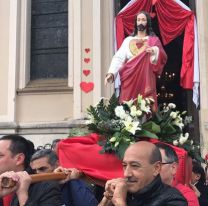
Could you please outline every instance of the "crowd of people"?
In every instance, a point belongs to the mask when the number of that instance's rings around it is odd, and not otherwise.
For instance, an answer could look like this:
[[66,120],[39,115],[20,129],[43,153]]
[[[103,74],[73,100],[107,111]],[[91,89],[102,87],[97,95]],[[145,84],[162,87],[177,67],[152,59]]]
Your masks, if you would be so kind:
[[[206,178],[204,168],[197,162],[193,162],[192,175],[190,181],[190,185],[184,185],[174,180],[178,165],[178,156],[172,147],[163,143],[158,143],[154,144],[147,141],[140,141],[129,146],[126,151],[122,162],[123,168],[123,176],[116,179],[108,180],[103,188],[102,199],[98,198],[91,185],[82,179],[82,172],[76,168],[64,168],[59,165],[59,159],[56,150],[57,144],[53,147],[45,149],[44,147],[35,150],[33,143],[21,136],[17,135],[8,135],[0,138],[0,194],[1,200],[0,205],[5,206],[34,206],[45,206],[49,205],[58,206],[108,206],[112,205],[119,206],[141,206],[145,205],[152,206],[184,206],[204,206],[208,204],[208,187],[206,184]],[[60,172],[65,173],[66,177],[62,180],[32,182],[31,174],[59,173]],[[6,177],[14,183],[9,186],[4,186]]]

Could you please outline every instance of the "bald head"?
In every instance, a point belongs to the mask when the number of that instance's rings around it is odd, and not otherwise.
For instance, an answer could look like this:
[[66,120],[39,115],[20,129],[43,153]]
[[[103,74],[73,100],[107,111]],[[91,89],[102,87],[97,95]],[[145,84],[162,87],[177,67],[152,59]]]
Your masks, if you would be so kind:
[[129,146],[126,151],[125,154],[131,152],[129,153],[133,152],[136,156],[139,155],[139,156],[141,155],[144,157],[142,158],[148,159],[149,163],[152,164],[153,164],[158,161],[162,162],[161,154],[158,148],[152,143],[145,141],[138,141],[140,142],[136,142],[136,143]]
[[139,191],[148,185],[159,175],[161,168],[161,155],[159,149],[153,144],[149,142],[145,141],[141,141],[129,146],[124,155],[123,161],[124,177],[128,179],[127,180],[128,192],[133,193],[135,193]]

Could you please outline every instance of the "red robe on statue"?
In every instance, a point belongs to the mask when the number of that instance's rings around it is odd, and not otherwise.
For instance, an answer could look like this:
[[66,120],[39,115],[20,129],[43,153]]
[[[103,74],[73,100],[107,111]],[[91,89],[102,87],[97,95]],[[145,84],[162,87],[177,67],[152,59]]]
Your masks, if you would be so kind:
[[126,101],[137,98],[138,94],[140,94],[144,97],[150,97],[154,99],[155,101],[155,109],[157,109],[157,102],[156,81],[156,77],[162,73],[164,65],[165,65],[167,60],[167,56],[164,50],[158,37],[154,36],[149,36],[148,40],[147,45],[151,47],[156,46],[159,48],[159,52],[158,59],[156,64],[152,64],[150,60],[150,54],[145,51],[142,52],[132,59],[125,63],[119,72],[120,76],[121,84],[121,92],[119,98],[120,102]]

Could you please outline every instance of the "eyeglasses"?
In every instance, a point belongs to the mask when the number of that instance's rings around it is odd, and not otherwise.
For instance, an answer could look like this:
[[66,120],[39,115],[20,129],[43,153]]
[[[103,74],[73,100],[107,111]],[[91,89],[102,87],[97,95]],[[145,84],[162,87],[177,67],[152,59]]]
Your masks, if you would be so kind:
[[175,162],[173,161],[169,162],[162,162],[162,165],[171,164]]

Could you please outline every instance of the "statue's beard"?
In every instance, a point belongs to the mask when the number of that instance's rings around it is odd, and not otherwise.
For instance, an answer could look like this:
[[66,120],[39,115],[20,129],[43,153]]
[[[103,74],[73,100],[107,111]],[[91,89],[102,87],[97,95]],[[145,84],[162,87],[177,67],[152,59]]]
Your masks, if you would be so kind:
[[139,24],[137,27],[138,31],[144,31],[145,30],[147,26],[142,24]]

